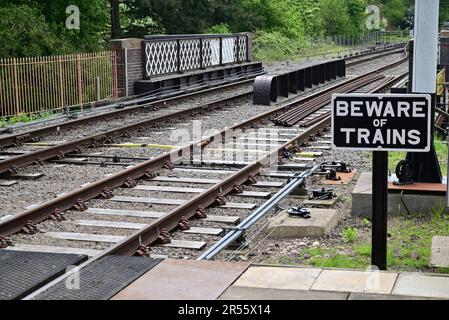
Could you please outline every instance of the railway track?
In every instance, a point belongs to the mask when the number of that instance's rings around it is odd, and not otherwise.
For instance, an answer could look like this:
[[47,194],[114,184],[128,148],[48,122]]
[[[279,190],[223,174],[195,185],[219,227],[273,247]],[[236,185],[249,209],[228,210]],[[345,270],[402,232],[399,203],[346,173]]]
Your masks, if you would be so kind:
[[[81,153],[83,148],[94,147],[105,143],[109,143],[120,137],[127,136],[137,131],[142,131],[157,124],[188,116],[192,116],[199,113],[213,110],[229,102],[247,98],[251,96],[253,90],[250,90],[241,94],[211,102],[201,106],[189,108],[141,121],[134,122],[131,124],[122,126],[103,132],[78,139],[67,141],[41,149],[17,155],[6,153],[7,158],[0,162],[0,174],[17,174],[19,169],[30,164],[41,163],[47,160],[56,158],[60,160],[64,158],[66,154],[73,153]],[[402,63],[407,58],[404,58],[396,63],[347,81],[330,88],[321,93],[328,95],[321,101],[324,103],[328,100],[331,94],[341,92],[354,90],[368,81],[370,81],[370,77],[378,77],[377,73]],[[36,143],[44,136],[52,132],[58,132],[62,130],[60,126],[50,126],[20,135],[10,136],[0,139],[0,146],[20,145],[30,140]],[[308,97],[287,104],[282,112],[293,109],[277,119],[278,122],[283,122],[286,124],[294,123],[298,118],[294,117],[293,113],[303,112],[295,108],[295,104],[301,104],[308,100]],[[310,109],[309,112],[313,112],[316,108]],[[73,126],[73,123],[66,126]]]
[[[202,236],[206,235],[217,240],[229,225],[238,221],[235,216],[219,215],[210,215],[206,218],[205,210],[212,205],[221,209],[251,210],[278,188],[282,186],[291,174],[276,171],[264,173],[259,181],[254,180],[270,162],[277,164],[277,160],[290,151],[298,150],[300,145],[312,142],[318,137],[325,138],[325,131],[329,124],[329,117],[322,96],[340,90],[342,85],[338,84],[307,97],[287,102],[279,107],[185,146],[143,162],[132,158],[133,166],[96,182],[37,206],[15,216],[0,222],[1,245],[5,247],[11,245],[9,237],[15,239],[17,232],[26,232],[28,237],[42,236],[65,241],[80,241],[105,244],[102,248],[84,250],[94,256],[87,264],[107,255],[147,255],[149,246],[155,244],[164,249],[183,245],[198,248],[206,246],[206,242],[200,240]],[[65,210],[73,210],[80,218],[70,220],[73,229],[79,227],[113,230],[127,230],[125,234],[114,235],[110,234],[76,234],[69,232],[34,233],[39,230],[38,223],[50,218],[56,221],[63,220]],[[314,111],[304,111],[302,122],[296,128],[286,128],[275,125],[269,125],[268,120],[306,103],[313,107]],[[91,207],[90,201],[113,203],[141,203],[147,210],[109,209],[101,206]],[[349,83],[356,83],[362,79],[374,81],[385,80],[376,86],[375,90],[380,90],[398,81],[397,77],[386,79],[381,76],[373,77],[376,72],[363,77],[358,77]],[[135,197],[135,192],[184,195],[176,198],[153,198]],[[233,137],[231,142],[221,144],[222,140],[231,129],[246,129],[243,135]],[[173,168],[173,163],[179,164],[175,172],[179,172],[184,177],[157,176],[156,172],[164,168],[163,175]],[[187,172],[203,172],[220,178],[205,178],[185,177]],[[220,151],[220,157],[230,149],[232,160],[210,158],[216,151]],[[148,211],[148,207],[153,208],[158,205],[175,206],[174,209],[165,211]],[[231,165],[233,170],[219,170],[208,168],[214,164],[225,167]],[[147,223],[125,222],[125,217],[143,219]],[[170,231],[179,230],[180,239],[170,240]],[[328,141],[320,141],[315,147],[329,148]],[[236,153],[245,149],[245,158],[240,158]],[[196,159],[192,155],[196,148],[201,151]],[[86,214],[91,217],[96,215],[99,220],[82,218]],[[265,142],[265,145],[257,143],[253,149],[249,142]],[[370,82],[359,82],[358,89]],[[225,196],[231,196],[232,202],[228,202]],[[296,170],[307,167],[295,165]],[[194,241],[184,240],[193,236]],[[192,183],[200,186],[192,188]],[[185,168],[185,162],[191,166]],[[129,189],[117,189],[122,186]],[[114,195],[119,190],[121,195]],[[189,221],[197,226],[189,225]],[[55,248],[48,248],[54,252]],[[396,66],[399,62],[390,65]],[[23,249],[30,248],[25,245]]]

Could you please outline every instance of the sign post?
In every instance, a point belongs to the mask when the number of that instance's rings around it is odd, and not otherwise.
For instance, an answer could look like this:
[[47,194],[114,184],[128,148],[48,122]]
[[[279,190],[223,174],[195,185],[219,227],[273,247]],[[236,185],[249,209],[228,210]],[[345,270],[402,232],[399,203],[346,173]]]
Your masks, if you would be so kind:
[[431,147],[431,96],[424,94],[401,95],[397,94],[339,94],[333,96],[332,109],[332,145],[334,149],[366,151],[373,151],[372,206],[372,265],[377,267],[381,270],[387,270],[387,230],[388,188],[388,151],[417,152],[428,152]]
[[381,270],[386,270],[387,266],[387,220],[388,198],[388,151],[374,151],[373,154],[372,200],[372,265],[377,267]]

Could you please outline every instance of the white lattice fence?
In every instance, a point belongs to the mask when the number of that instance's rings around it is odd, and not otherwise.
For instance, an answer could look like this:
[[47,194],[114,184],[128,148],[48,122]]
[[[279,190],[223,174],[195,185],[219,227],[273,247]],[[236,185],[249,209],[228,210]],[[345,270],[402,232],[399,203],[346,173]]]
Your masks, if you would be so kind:
[[205,36],[197,35],[173,36],[163,36],[147,37],[144,43],[144,55],[146,70],[146,77],[148,78],[153,76],[217,66],[227,64],[242,63],[249,60],[248,43],[248,35],[209,35]]

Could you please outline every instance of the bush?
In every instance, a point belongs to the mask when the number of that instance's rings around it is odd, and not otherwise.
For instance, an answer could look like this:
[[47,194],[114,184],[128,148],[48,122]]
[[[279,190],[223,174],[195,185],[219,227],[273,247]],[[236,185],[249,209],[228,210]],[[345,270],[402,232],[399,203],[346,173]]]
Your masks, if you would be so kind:
[[307,42],[303,40],[299,39],[295,39],[289,38],[279,32],[269,32],[261,31],[255,33],[254,37],[253,46],[254,55],[256,60],[265,61],[277,61],[291,58],[295,55],[305,51],[307,46]]
[[51,33],[50,28],[44,17],[40,13],[37,9],[24,5],[8,5],[4,7],[0,7],[0,44],[1,52],[0,56],[4,58],[13,57],[50,55],[55,49],[55,45],[56,41],[55,36]]

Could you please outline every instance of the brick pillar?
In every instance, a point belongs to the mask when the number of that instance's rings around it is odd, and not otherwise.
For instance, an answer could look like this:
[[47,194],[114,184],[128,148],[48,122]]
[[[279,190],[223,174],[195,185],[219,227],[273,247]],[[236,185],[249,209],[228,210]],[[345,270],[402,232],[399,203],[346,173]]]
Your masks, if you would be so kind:
[[143,79],[143,73],[144,69],[142,55],[142,39],[133,38],[110,40],[110,49],[117,51],[117,69],[118,91],[118,96],[123,97],[127,95],[134,95],[135,82]]

